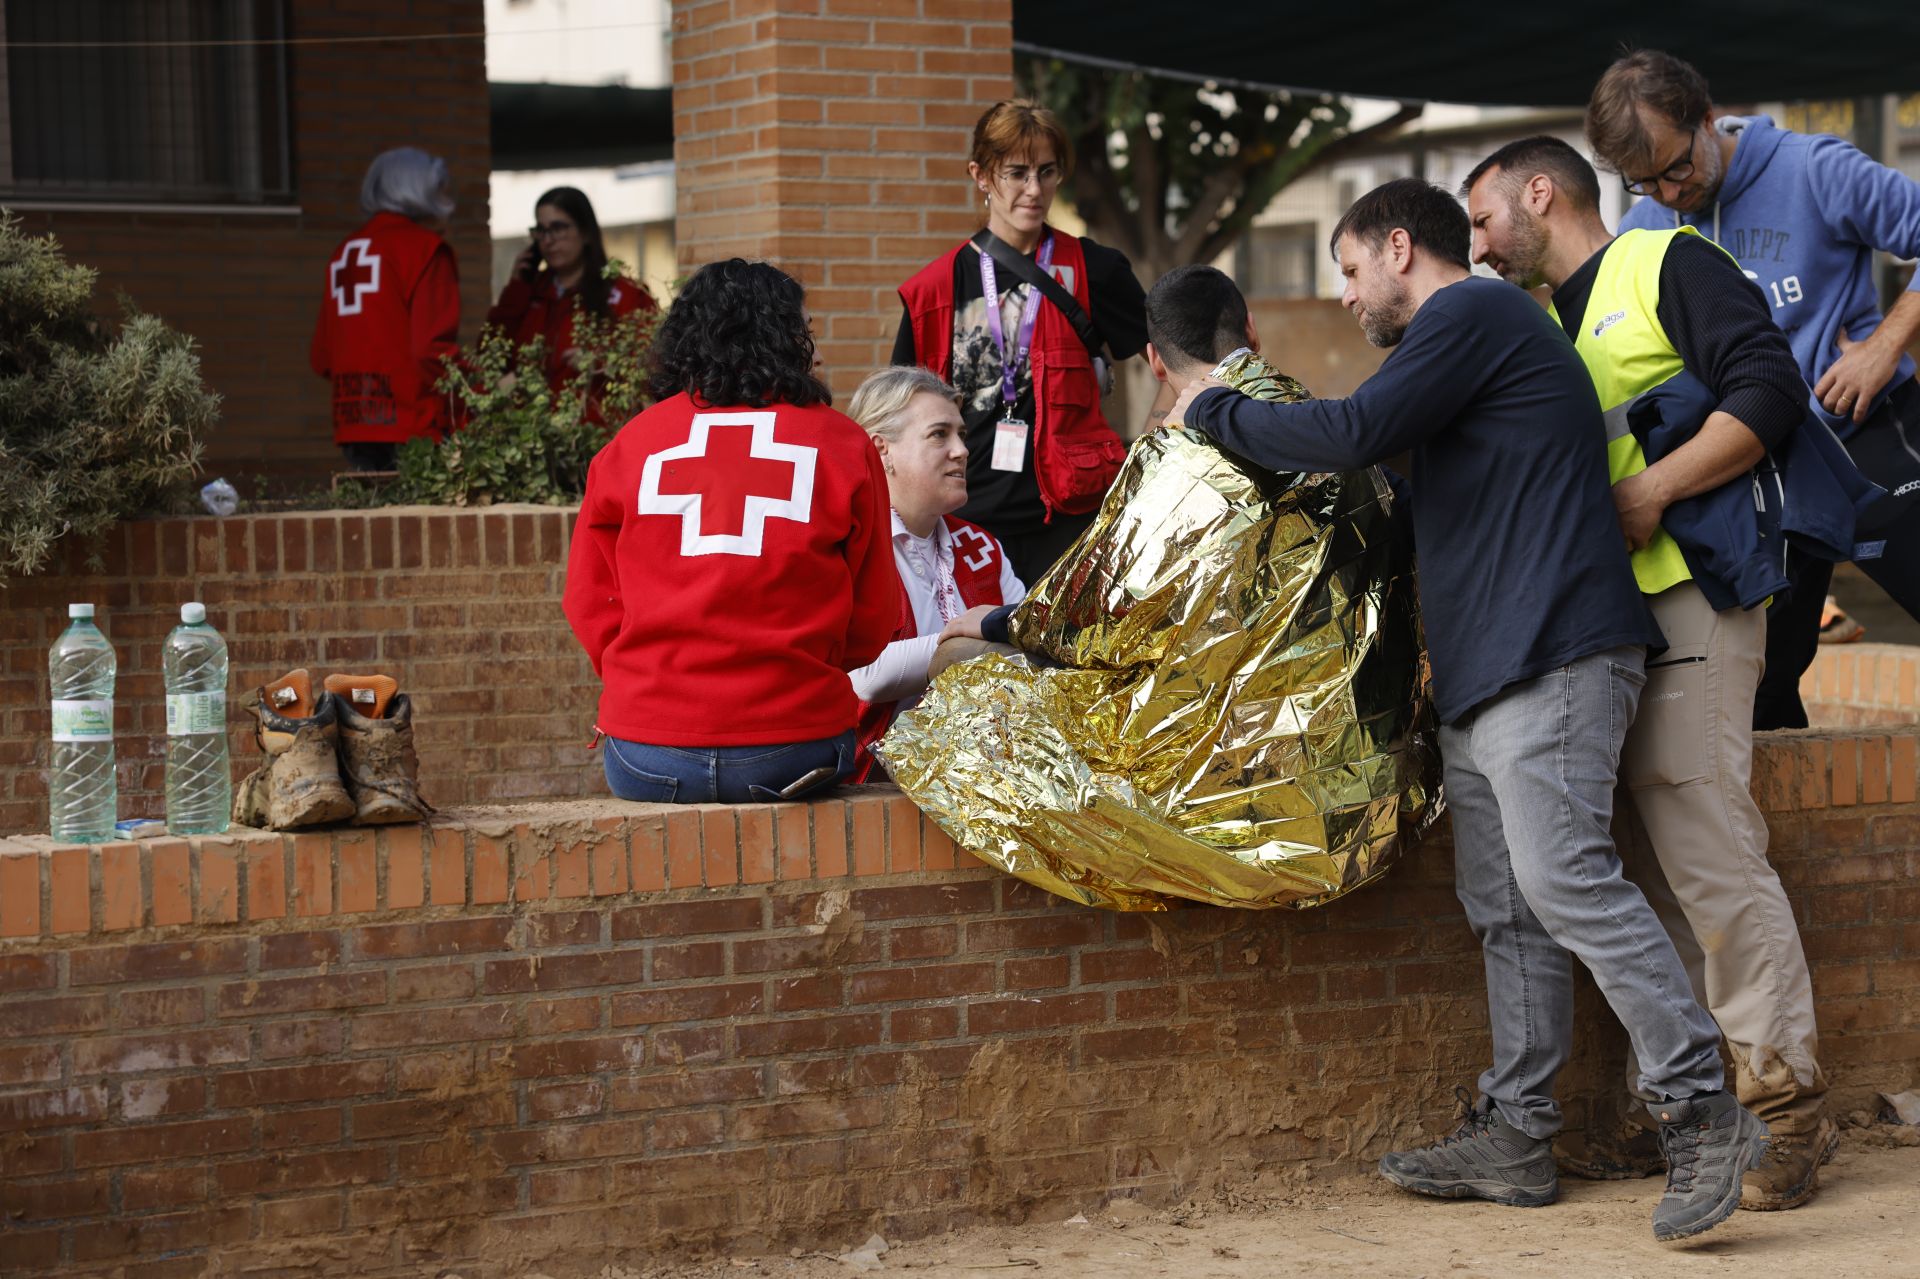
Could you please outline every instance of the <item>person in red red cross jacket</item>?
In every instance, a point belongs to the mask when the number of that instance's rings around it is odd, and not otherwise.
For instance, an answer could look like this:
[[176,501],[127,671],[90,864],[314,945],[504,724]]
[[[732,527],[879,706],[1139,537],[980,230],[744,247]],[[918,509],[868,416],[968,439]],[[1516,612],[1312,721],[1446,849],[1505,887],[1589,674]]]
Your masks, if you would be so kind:
[[573,333],[576,316],[619,317],[657,314],[658,304],[645,287],[626,277],[610,279],[606,276],[608,258],[597,218],[588,196],[574,187],[556,187],[539,196],[528,243],[515,260],[512,276],[486,318],[489,325],[500,328],[517,343],[544,342],[548,385],[557,392],[581,363]]
[[968,450],[958,391],[925,368],[898,365],[872,374],[855,392],[848,411],[873,440],[886,472],[891,508],[891,545],[899,583],[898,619],[892,640],[877,661],[850,673],[854,689],[862,700],[856,780],[884,779],[870,750],[900,711],[914,706],[929,683],[934,656],[944,638],[954,635],[1005,643],[1011,607],[1024,599],[1027,591],[997,537],[953,514],[968,500]]
[[733,259],[704,266],[689,279],[655,336],[650,391],[658,401],[625,425],[592,462],[573,537],[563,598],[565,614],[603,683],[595,731],[605,736],[604,769],[616,797],[655,802],[748,802],[800,797],[831,785],[854,766],[858,701],[846,673],[879,657],[897,627],[899,587],[892,557],[887,483],[880,457],[856,423],[830,408],[830,393],[814,374],[815,350],[800,284],[768,264]]
[[445,358],[457,350],[460,307],[456,259],[443,234],[454,207],[444,161],[415,147],[389,149],[373,161],[362,184],[361,202],[370,219],[339,244],[330,259],[309,358],[313,370],[331,382],[334,437],[353,471],[392,471],[397,445],[415,437],[443,438],[448,426],[447,397],[436,390]]

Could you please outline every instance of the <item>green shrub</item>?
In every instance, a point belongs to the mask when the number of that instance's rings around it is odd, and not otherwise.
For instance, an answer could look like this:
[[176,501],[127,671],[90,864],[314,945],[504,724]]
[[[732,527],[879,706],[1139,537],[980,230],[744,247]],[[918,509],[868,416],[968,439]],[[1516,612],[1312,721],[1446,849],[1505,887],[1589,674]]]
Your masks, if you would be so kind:
[[197,468],[202,437],[218,418],[219,397],[204,387],[193,340],[121,300],[126,319],[115,330],[93,313],[94,270],[67,262],[53,236],[29,237],[13,214],[0,209],[0,574],[27,576],[46,567],[54,545],[67,534],[96,539],[119,521],[176,505]]
[[632,315],[623,318],[578,316],[573,329],[575,373],[556,391],[548,387],[543,344],[518,345],[496,329],[485,330],[476,344],[452,359],[440,389],[450,394],[465,424],[439,443],[424,439],[409,440],[398,452],[398,478],[380,491],[387,502],[468,505],[513,502],[560,504],[577,502],[584,492],[588,464],[617,429],[643,408],[646,360],[655,325],[652,316]]

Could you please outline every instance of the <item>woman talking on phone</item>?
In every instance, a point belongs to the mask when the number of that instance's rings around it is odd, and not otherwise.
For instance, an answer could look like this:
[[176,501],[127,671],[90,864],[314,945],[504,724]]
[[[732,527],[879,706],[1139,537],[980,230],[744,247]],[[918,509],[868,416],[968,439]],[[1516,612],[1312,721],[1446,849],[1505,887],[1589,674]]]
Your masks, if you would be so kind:
[[968,171],[985,208],[985,228],[911,277],[899,290],[905,307],[891,362],[926,367],[960,391],[967,451],[967,503],[956,513],[1001,540],[1021,581],[1035,582],[1087,525],[1124,457],[1125,446],[1101,411],[1106,363],[1135,356],[1146,344],[1144,293],[1123,253],[1048,227],[1047,216],[1072,160],[1067,134],[1053,114],[1028,99],[996,103],[975,125]]
[[535,205],[535,224],[529,228],[529,242],[516,259],[512,276],[488,315],[487,323],[503,330],[518,344],[544,339],[548,384],[557,391],[575,369],[573,325],[578,313],[604,317],[657,312],[657,303],[642,285],[626,278],[608,279],[605,274],[608,259],[595,213],[587,195],[573,187],[557,187],[542,194]]

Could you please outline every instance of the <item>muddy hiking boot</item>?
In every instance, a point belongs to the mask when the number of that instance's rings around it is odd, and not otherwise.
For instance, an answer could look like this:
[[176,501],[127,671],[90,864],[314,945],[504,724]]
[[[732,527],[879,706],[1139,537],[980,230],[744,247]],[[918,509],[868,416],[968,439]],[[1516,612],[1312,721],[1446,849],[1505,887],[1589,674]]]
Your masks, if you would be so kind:
[[1555,1152],[1561,1173],[1586,1180],[1625,1180],[1641,1178],[1665,1172],[1666,1162],[1659,1138],[1658,1126],[1640,1102],[1627,1098],[1631,1105],[1623,1114],[1618,1108],[1604,1109],[1605,1103],[1596,1103],[1596,1112],[1585,1130],[1565,1129],[1555,1138]]
[[234,820],[240,824],[281,831],[343,820],[354,815],[355,805],[341,781],[337,756],[339,732],[337,704],[328,693],[314,693],[308,671],[300,668],[258,690],[247,709],[256,718],[256,740],[266,760],[240,783],[235,796]]
[[1465,1088],[1455,1090],[1462,1110],[1462,1124],[1453,1135],[1425,1148],[1388,1153],[1380,1162],[1379,1171],[1389,1181],[1413,1192],[1445,1198],[1479,1198],[1511,1206],[1536,1207],[1552,1203],[1558,1195],[1558,1179],[1550,1140],[1531,1137],[1507,1122],[1488,1098],[1476,1104]]
[[1699,1235],[1726,1220],[1741,1203],[1743,1175],[1761,1164],[1766,1153],[1767,1126],[1724,1090],[1679,1101],[1656,1103],[1652,1112],[1661,1125],[1661,1143],[1668,1160],[1668,1177],[1665,1192],[1655,1207],[1652,1220],[1656,1240],[1673,1241]]
[[323,685],[338,706],[340,771],[354,804],[353,820],[358,826],[422,821],[434,811],[418,793],[418,761],[414,746],[411,702],[390,676],[376,675],[328,675]]
[[1811,1134],[1776,1134],[1769,1137],[1765,1156],[1757,1166],[1748,1171],[1743,1178],[1739,1208],[1756,1211],[1775,1211],[1793,1208],[1810,1201],[1817,1189],[1819,1168],[1832,1160],[1839,1144],[1839,1132],[1836,1124],[1823,1114]]

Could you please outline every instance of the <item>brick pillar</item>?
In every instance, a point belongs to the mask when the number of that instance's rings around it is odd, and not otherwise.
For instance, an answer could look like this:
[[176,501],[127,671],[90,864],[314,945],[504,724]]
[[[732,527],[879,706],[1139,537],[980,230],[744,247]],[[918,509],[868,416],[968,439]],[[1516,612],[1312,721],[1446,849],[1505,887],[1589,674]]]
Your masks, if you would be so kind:
[[986,106],[1012,93],[1011,0],[713,0],[673,7],[673,39],[678,261],[682,272],[733,255],[771,260],[804,282],[832,387],[840,404],[866,374],[886,361],[901,311],[895,289],[908,275],[980,225],[965,167],[972,125]]

